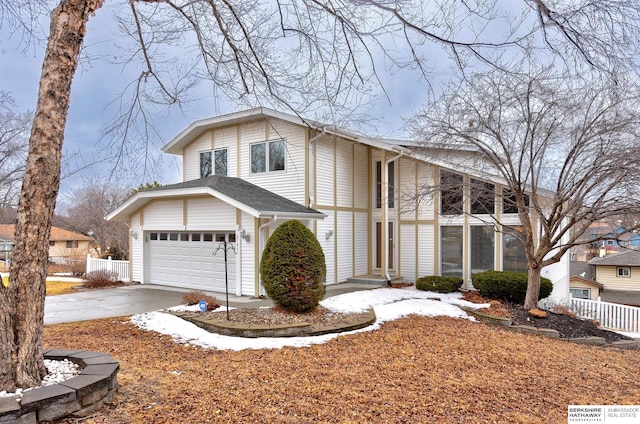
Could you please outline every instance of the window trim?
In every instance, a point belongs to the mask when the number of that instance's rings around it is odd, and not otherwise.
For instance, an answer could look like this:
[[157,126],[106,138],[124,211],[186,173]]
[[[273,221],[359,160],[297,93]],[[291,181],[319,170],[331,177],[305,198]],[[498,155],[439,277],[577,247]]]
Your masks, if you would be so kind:
[[[198,163],[199,167],[199,171],[200,178],[204,178],[215,175],[228,176],[228,147],[223,147],[225,148],[220,148],[200,151],[198,155],[199,161]],[[217,161],[218,154],[226,151],[225,158],[225,163],[226,173],[218,172],[218,159]],[[209,167],[210,167],[208,175],[203,175],[203,159],[207,154],[209,158]]]
[[616,267],[616,277],[626,278],[630,278],[631,276],[631,271],[630,267],[618,266],[620,267]]
[[[284,138],[278,138],[280,139],[267,140],[255,143],[251,143],[249,146],[249,150],[250,172],[252,175],[259,174],[285,172],[287,168],[286,163],[286,142]],[[282,169],[272,169],[271,158],[271,146],[276,143],[282,143],[284,156],[283,157]],[[264,170],[254,171],[254,167],[253,148],[260,145],[264,145]]]
[[[572,297],[579,299],[591,299],[591,289],[589,288],[575,287],[570,287],[570,293]],[[573,294],[571,290],[576,291],[580,290],[584,292],[578,297],[576,297],[574,293]],[[584,291],[586,291],[586,295],[585,296]]]

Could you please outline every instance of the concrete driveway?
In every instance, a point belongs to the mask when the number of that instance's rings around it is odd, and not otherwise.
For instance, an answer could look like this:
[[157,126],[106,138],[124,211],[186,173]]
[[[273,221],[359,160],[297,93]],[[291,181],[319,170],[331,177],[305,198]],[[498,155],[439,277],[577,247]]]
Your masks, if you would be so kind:
[[[76,293],[54,296],[47,296],[45,300],[44,325],[55,324],[121,316],[126,316],[163,309],[181,304],[183,295],[192,290],[170,288],[165,286],[145,285],[133,285],[121,287],[104,289],[80,291]],[[252,307],[273,306],[272,300],[267,299],[258,299],[251,297],[229,295],[229,306],[238,307]],[[353,291],[377,288],[370,284],[348,284],[328,285],[326,297]],[[205,293],[216,297],[220,305],[226,305],[225,293],[211,293]]]

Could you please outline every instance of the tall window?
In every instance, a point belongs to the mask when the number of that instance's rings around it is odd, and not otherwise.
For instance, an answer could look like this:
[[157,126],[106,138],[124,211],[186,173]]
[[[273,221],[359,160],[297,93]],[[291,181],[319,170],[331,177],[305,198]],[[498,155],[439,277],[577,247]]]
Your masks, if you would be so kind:
[[215,159],[215,175],[228,176],[227,157],[227,149],[220,149],[214,151]]
[[[394,188],[395,184],[395,162],[389,162],[387,169],[387,188],[388,186],[387,194],[388,208],[395,208],[395,192]],[[376,208],[382,208],[382,162],[377,160],[376,165]]]
[[472,214],[493,214],[495,211],[495,187],[493,184],[479,180],[471,179],[470,192],[470,208]]
[[212,151],[206,151],[204,152],[200,152],[200,178],[208,177],[212,175]]
[[462,277],[463,271],[463,226],[443,226],[441,229],[441,276],[449,276]]
[[[502,195],[502,199],[503,207],[502,206],[503,213],[518,213],[517,198],[516,194],[507,189],[503,189]],[[524,202],[527,207],[529,206],[529,197],[527,194],[523,194]]]
[[470,226],[471,246],[471,274],[494,269],[494,259],[495,253],[494,242],[495,234],[493,226]]
[[251,173],[261,173],[266,172],[281,171],[285,169],[285,163],[286,153],[284,140],[276,140],[276,141],[257,143],[251,145]]
[[459,174],[454,173],[442,170],[440,176],[440,193],[441,213],[444,215],[458,215],[463,213],[463,176]]
[[528,268],[527,267],[528,263],[525,251],[524,245],[521,239],[522,235],[517,229],[509,229],[505,228],[503,231],[503,271],[510,271],[527,272]]

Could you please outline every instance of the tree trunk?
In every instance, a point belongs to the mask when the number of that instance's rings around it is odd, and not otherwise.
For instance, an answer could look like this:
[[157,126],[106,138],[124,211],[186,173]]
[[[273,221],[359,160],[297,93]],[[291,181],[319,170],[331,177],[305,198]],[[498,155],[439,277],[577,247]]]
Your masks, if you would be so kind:
[[535,263],[530,263],[528,269],[528,282],[527,289],[524,306],[526,310],[537,308],[537,306],[540,289],[541,267],[537,262]]
[[43,64],[36,110],[29,143],[29,153],[20,198],[15,235],[15,247],[10,272],[10,283],[8,288],[0,288],[0,390],[13,391],[16,387],[25,388],[39,385],[46,372],[43,361],[43,322],[50,228],[60,181],[60,168],[63,139],[70,99],[71,83],[77,67],[79,54],[89,17],[102,5],[103,0],[63,0],[51,14],[50,34]]

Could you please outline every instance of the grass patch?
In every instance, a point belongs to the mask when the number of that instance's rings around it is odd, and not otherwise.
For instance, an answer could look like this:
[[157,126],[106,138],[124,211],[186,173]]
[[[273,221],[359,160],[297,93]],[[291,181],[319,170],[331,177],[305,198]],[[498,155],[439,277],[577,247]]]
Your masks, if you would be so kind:
[[78,292],[73,287],[78,285],[81,283],[76,282],[52,281],[46,281],[46,295],[49,296],[61,295],[66,294]]

